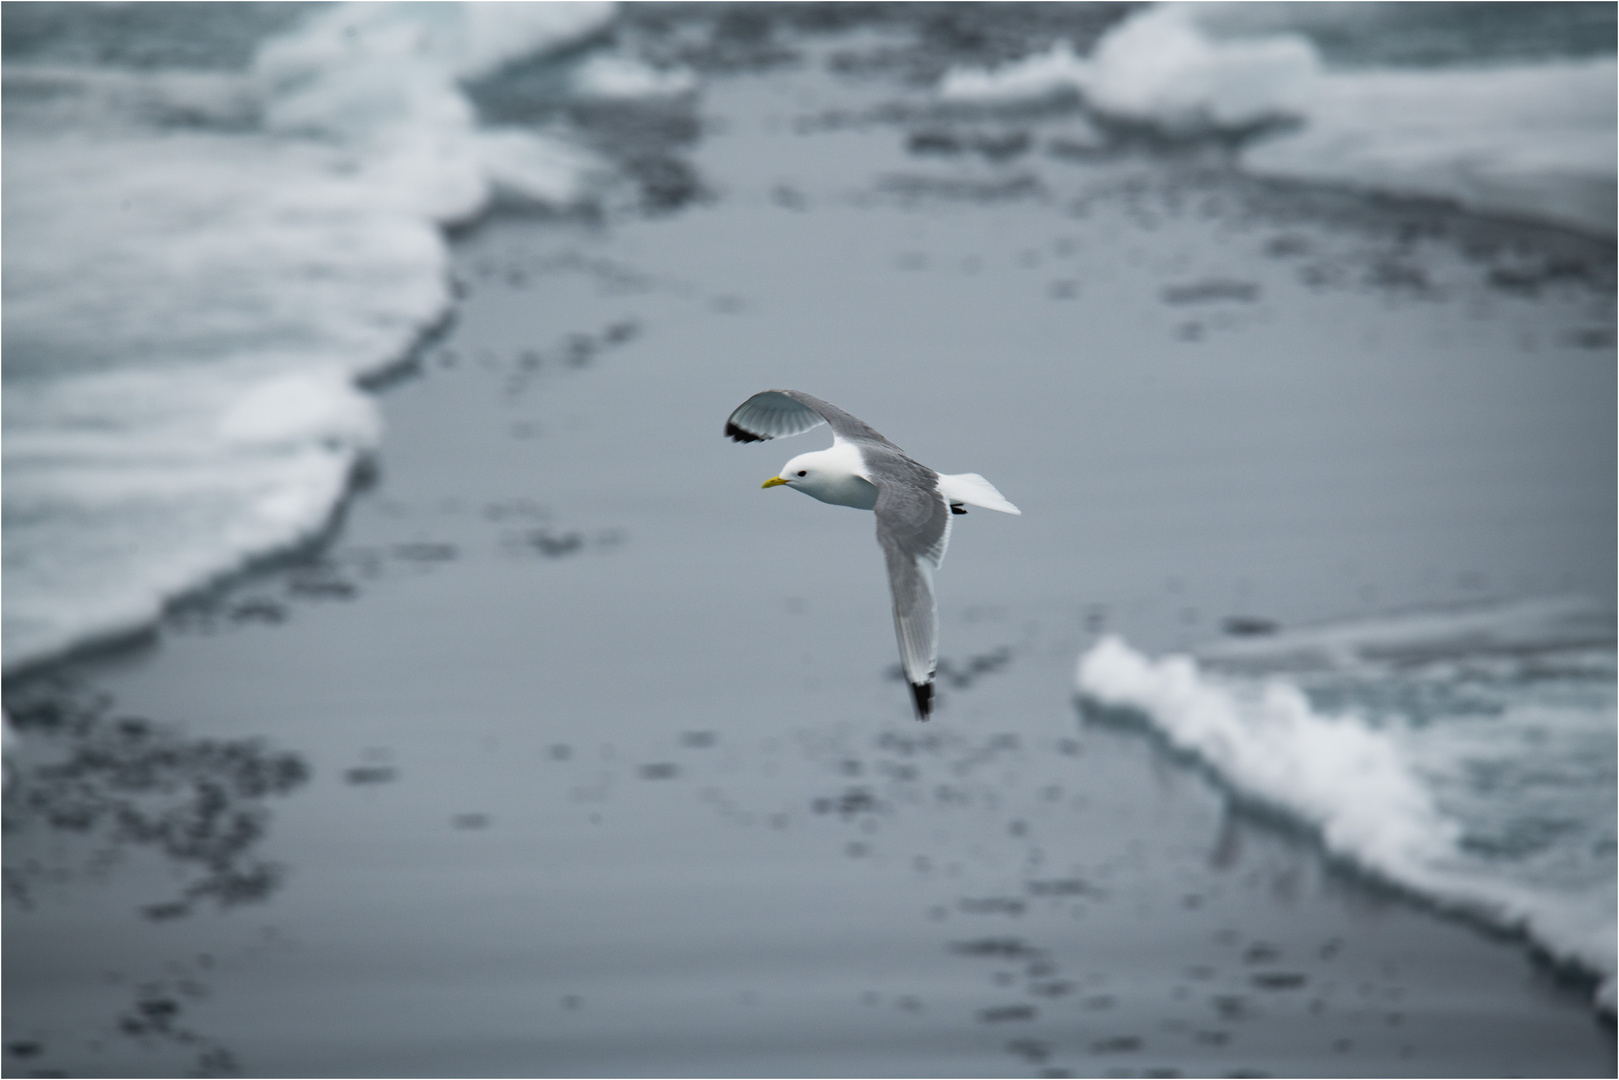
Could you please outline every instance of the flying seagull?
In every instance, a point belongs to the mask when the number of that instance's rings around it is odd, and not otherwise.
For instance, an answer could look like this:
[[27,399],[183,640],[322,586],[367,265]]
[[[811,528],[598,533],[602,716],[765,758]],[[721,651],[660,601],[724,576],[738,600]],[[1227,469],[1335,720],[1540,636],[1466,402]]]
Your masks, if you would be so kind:
[[903,670],[911,688],[918,720],[930,718],[937,656],[937,619],[931,572],[940,566],[947,546],[952,515],[965,514],[968,504],[1020,516],[1021,512],[979,474],[942,475],[918,463],[874,429],[843,410],[799,390],[770,390],[754,394],[730,415],[724,433],[739,443],[757,442],[804,433],[826,422],[834,432],[831,448],[796,456],[761,487],[788,486],[829,504],[875,511],[877,540],[884,553],[892,592],[896,630]]

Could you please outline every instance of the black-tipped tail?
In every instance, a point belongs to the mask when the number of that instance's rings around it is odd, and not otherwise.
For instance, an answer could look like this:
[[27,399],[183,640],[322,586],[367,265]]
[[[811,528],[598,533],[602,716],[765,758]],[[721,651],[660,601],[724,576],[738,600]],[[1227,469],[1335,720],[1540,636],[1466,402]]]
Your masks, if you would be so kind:
[[922,684],[910,683],[918,721],[925,721],[930,718],[934,691],[934,686],[931,680]]

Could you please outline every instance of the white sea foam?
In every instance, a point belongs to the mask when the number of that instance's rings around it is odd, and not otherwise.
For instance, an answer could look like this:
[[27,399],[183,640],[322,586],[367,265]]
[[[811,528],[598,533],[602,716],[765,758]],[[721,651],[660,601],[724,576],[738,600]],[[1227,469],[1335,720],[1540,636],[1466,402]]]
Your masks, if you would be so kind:
[[[1571,627],[1593,628],[1604,616],[1543,605],[1509,610],[1483,634],[1489,613],[1426,617],[1303,634],[1215,652],[1239,659],[1243,675],[1212,669],[1187,655],[1150,659],[1113,636],[1100,641],[1080,658],[1075,683],[1083,701],[1140,716],[1176,748],[1204,763],[1235,793],[1312,827],[1327,851],[1447,907],[1526,934],[1554,956],[1599,975],[1598,1007],[1613,995],[1616,941],[1612,821],[1615,730],[1611,611],[1604,643]],[[1301,656],[1326,676],[1310,681],[1251,673],[1266,649],[1282,669],[1296,670]],[[1522,632],[1537,621],[1562,627],[1549,639]]]
[[1614,105],[1619,69],[1609,57],[1482,71],[1345,72],[1323,76],[1314,87],[1303,128],[1245,148],[1241,165],[1255,174],[1351,184],[1365,188],[1446,198],[1480,211],[1548,221],[1611,236],[1615,231],[1615,162],[1619,152],[1619,112]]
[[7,409],[27,418],[6,431],[7,478],[6,629],[40,655],[70,646],[86,636],[134,629],[154,618],[163,601],[253,556],[297,543],[318,529],[341,495],[355,457],[374,447],[381,430],[373,403],[340,372],[287,374],[244,385],[227,372],[215,377],[205,370],[182,380],[148,370],[94,374],[8,390]]
[[689,93],[696,89],[697,79],[692,72],[682,69],[659,70],[629,56],[609,54],[599,54],[584,61],[574,73],[573,84],[575,92],[581,96],[611,99],[631,99],[673,97]]
[[397,360],[449,307],[443,225],[475,216],[495,192],[561,205],[581,196],[595,166],[581,150],[527,130],[482,130],[459,83],[589,34],[611,17],[610,4],[336,5],[261,47],[250,70],[238,72],[139,71],[8,63],[5,144],[5,667],[9,671],[93,637],[140,627],[176,595],[319,531],[341,497],[353,466],[380,438],[379,415],[354,380]]
[[[471,103],[460,90],[460,81],[489,73],[512,60],[580,37],[600,27],[612,13],[611,5],[591,3],[493,4],[360,4],[339,6],[310,21],[301,31],[269,42],[259,54],[254,73],[266,89],[265,125],[269,132],[333,140],[361,154],[380,182],[410,208],[436,222],[453,222],[480,211],[490,192],[491,143],[506,183],[556,199],[576,194],[580,159],[570,159],[535,136],[516,128],[491,133],[477,128]],[[513,145],[531,143],[534,154],[513,153]],[[530,163],[539,169],[530,175],[522,166]]]
[[1299,689],[1276,680],[1249,689],[1209,680],[1191,657],[1171,656],[1155,662],[1110,636],[1088,651],[1080,662],[1077,683],[1082,694],[1106,706],[1136,708],[1151,718],[1177,748],[1196,754],[1243,793],[1296,814],[1320,830],[1327,847],[1369,866],[1392,869],[1402,877],[1442,856],[1455,843],[1460,828],[1441,814],[1395,742],[1349,717],[1319,716]]
[[1240,127],[1300,111],[1304,107],[1310,83],[1319,75],[1319,63],[1310,42],[1293,34],[1227,42],[1212,41],[1198,29],[1188,12],[1176,6],[1147,8],[1104,35],[1089,58],[1077,57],[1066,42],[995,72],[956,70],[946,74],[939,91],[946,100],[1013,100],[1069,91],[1081,93],[1092,108],[1105,115],[1159,125],[1174,134]]
[[1219,20],[1221,6],[1168,4],[1145,9],[1106,33],[1088,57],[1078,57],[1067,43],[993,71],[954,69],[940,82],[939,95],[950,101],[1007,102],[1076,92],[1098,116],[1155,126],[1175,137],[1244,129],[1267,121],[1296,120],[1298,125],[1252,141],[1240,154],[1241,167],[1258,174],[1449,199],[1478,211],[1543,220],[1609,236],[1614,233],[1618,117],[1615,90],[1619,75],[1612,56],[1478,68],[1331,70],[1309,37],[1296,31],[1229,37],[1211,35],[1203,23]]

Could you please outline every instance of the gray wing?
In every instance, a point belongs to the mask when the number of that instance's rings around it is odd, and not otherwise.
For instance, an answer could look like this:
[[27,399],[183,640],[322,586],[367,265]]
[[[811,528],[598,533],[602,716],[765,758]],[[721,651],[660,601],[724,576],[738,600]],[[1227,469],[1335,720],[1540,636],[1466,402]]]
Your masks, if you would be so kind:
[[949,537],[951,515],[947,501],[939,491],[934,473],[904,457],[896,461],[883,461],[871,473],[880,491],[875,509],[877,538],[884,553],[892,592],[896,630],[903,671],[911,687],[919,720],[930,716],[937,655],[937,619],[931,572],[941,563]]
[[842,410],[809,394],[792,390],[769,390],[753,395],[732,413],[725,426],[725,434],[736,442],[757,442],[804,433],[824,422],[830,425],[835,434],[848,440],[894,446],[868,425]]

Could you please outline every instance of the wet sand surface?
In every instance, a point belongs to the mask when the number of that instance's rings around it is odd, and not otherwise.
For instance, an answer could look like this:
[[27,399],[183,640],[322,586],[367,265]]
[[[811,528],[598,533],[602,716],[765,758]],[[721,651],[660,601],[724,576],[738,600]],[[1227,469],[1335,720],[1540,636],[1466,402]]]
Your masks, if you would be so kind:
[[[457,319],[382,396],[389,427],[377,474],[321,549],[176,611],[154,644],[70,666],[18,760],[23,778],[53,760],[72,775],[7,842],[6,1074],[503,1075],[1613,1075],[1614,1041],[1579,986],[1502,941],[1327,863],[1309,838],[1240,806],[1140,730],[1081,715],[1071,697],[1074,658],[1105,629],[1158,652],[1209,638],[1231,617],[1300,623],[1485,598],[1614,589],[1612,245],[1468,221],[1437,207],[1374,206],[1256,188],[1225,171],[1218,154],[1091,154],[1072,117],[906,116],[859,79],[829,82],[815,65],[716,81],[691,159],[710,196],[676,212],[597,223],[496,216],[457,242]],[[800,387],[848,409],[941,472],[980,471],[1025,512],[961,517],[942,573],[940,708],[929,725],[911,720],[870,518],[757,485],[825,436],[740,448],[719,435],[730,408],[768,386]]]

